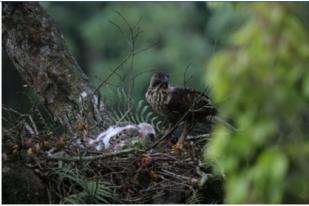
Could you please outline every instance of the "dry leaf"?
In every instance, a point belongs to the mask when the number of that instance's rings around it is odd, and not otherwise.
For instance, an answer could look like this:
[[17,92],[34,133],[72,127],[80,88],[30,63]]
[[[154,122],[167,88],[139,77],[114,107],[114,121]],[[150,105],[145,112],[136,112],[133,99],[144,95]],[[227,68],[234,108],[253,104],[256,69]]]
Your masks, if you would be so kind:
[[60,146],[61,147],[65,145],[65,137],[64,133],[58,138],[57,145],[58,146]]
[[28,148],[27,153],[28,156],[32,157],[34,154],[34,152],[32,148],[30,148],[32,147]]
[[83,122],[79,122],[78,125],[78,130],[88,130],[88,126],[87,123]]

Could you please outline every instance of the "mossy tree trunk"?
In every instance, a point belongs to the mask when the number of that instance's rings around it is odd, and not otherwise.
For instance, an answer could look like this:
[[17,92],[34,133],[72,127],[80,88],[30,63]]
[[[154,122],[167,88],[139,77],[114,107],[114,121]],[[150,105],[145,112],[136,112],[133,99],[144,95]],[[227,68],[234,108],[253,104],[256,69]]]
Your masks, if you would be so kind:
[[27,2],[19,3],[7,2],[2,4],[3,38],[3,44],[11,60],[25,82],[32,87],[40,98],[42,99],[56,119],[61,122],[63,126],[72,131],[80,121],[89,124],[100,121],[104,119],[105,108],[94,88],[89,84],[87,76],[83,72],[74,58],[70,53],[61,34],[50,17],[37,2]]

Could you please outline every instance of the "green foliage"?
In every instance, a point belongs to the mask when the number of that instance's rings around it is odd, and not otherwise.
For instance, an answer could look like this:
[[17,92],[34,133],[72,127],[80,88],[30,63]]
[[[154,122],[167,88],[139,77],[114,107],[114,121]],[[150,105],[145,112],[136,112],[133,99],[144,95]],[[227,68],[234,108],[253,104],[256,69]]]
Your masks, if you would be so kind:
[[140,140],[136,138],[137,139],[133,139],[131,143],[133,148],[138,149],[146,149],[146,147],[145,143]]
[[208,2],[209,7],[214,9],[213,10],[213,16],[212,14],[210,18],[207,27],[207,35],[210,39],[216,43],[216,47],[224,46],[228,42],[230,35],[232,35],[234,31],[241,26],[249,15],[247,10],[243,9],[242,10],[238,9],[238,11],[235,7],[241,3],[236,4],[235,2]]
[[146,122],[154,126],[154,128],[158,131],[159,131],[163,128],[161,128],[162,124],[162,120],[158,116],[153,113],[151,109],[146,103],[144,100],[139,100],[137,104],[138,105],[133,104],[129,104],[130,100],[130,98],[124,89],[118,89],[116,91],[115,99],[109,101],[110,109],[110,116],[113,120],[114,122],[118,122],[127,121],[138,124],[144,122]]
[[172,82],[179,85],[185,84],[198,89],[204,88],[202,73],[205,61],[219,48],[225,44],[228,35],[240,25],[246,15],[242,13],[238,13],[231,6],[208,9],[208,3],[200,2],[115,2],[67,3],[43,2],[42,4],[56,21],[64,34],[65,38],[77,60],[90,77],[90,81],[95,85],[99,84],[125,56],[133,52],[137,53],[133,58],[128,59],[100,90],[107,99],[114,97],[116,88],[125,88],[125,92],[132,97],[135,104],[144,97],[150,77],[154,71],[165,71],[170,73]]
[[308,202],[309,186],[309,165],[307,160],[309,143],[308,139],[309,129],[308,125],[309,119],[309,85],[309,73],[307,68],[309,64],[309,35],[302,23],[290,9],[288,4],[266,3],[257,3],[253,4],[240,5],[239,9],[247,9],[251,14],[246,23],[229,39],[230,46],[216,54],[208,65],[206,80],[213,89],[215,99],[220,105],[221,112],[225,115],[230,116],[235,122],[239,132],[230,132],[226,127],[217,126],[214,132],[214,136],[205,153],[205,158],[215,160],[226,177],[226,203],[273,203]]
[[[133,48],[136,52],[147,49],[129,60],[121,69],[119,73],[122,77],[113,76],[109,82],[115,83],[119,86],[125,88],[127,93],[131,93],[130,88],[130,84],[133,80],[137,86],[132,93],[133,99],[143,99],[152,70],[160,70],[169,71],[173,77],[173,81],[183,84],[183,78],[182,74],[188,64],[193,63],[190,73],[195,81],[195,85],[202,87],[202,80],[198,75],[202,70],[202,66],[205,55],[205,51],[210,54],[211,48],[201,33],[196,32],[197,26],[195,22],[190,20],[199,18],[194,11],[194,6],[189,4],[157,3],[147,3],[136,4],[126,3],[117,3],[109,4],[104,10],[104,12],[99,12],[81,27],[81,32],[94,50],[101,51],[102,58],[93,62],[90,75],[93,81],[97,84],[99,77],[104,77],[110,72],[109,69],[119,62],[128,53],[132,52]],[[134,48],[129,27],[134,27],[135,35],[138,31],[142,31],[135,40]],[[107,88],[101,90],[105,95],[110,96]],[[176,35],[181,32],[183,35]],[[141,74],[135,78],[134,78],[137,74]]]
[[86,175],[81,173],[83,172],[75,172],[75,173],[71,170],[67,170],[63,169],[56,172],[60,177],[68,179],[76,184],[81,188],[79,192],[72,194],[69,195],[64,198],[63,203],[76,204],[98,204],[103,203],[105,204],[112,203],[113,195],[114,195],[111,190],[107,185],[109,184],[98,179],[90,179],[85,176]]

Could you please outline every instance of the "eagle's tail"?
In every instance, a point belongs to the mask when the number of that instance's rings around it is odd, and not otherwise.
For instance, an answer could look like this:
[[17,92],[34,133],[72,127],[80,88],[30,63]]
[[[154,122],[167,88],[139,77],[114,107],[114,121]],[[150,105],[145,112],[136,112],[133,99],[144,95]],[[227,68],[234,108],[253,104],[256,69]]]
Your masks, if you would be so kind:
[[230,129],[234,131],[238,131],[239,130],[232,125],[222,118],[216,115],[213,119],[218,122],[222,123]]

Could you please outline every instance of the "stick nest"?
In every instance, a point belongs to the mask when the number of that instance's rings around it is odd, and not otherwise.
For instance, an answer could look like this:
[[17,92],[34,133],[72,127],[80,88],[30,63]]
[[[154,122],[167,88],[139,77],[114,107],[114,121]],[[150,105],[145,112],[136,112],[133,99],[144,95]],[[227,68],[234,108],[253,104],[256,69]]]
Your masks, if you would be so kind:
[[[47,188],[50,203],[65,203],[69,197],[85,194],[85,184],[92,182],[103,184],[107,189],[105,203],[154,203],[158,204],[171,203],[223,203],[223,180],[221,176],[214,175],[211,166],[203,163],[202,157],[203,149],[209,139],[210,135],[206,134],[188,137],[181,154],[174,154],[171,148],[173,144],[170,138],[166,138],[154,147],[150,149],[144,148],[130,148],[114,152],[98,153],[81,146],[79,139],[87,132],[85,128],[78,130],[74,137],[62,133],[55,135],[43,129],[40,131],[27,115],[20,117],[14,126],[3,128],[4,161],[20,160],[37,174]],[[84,203],[97,203],[90,200],[84,200]]]

